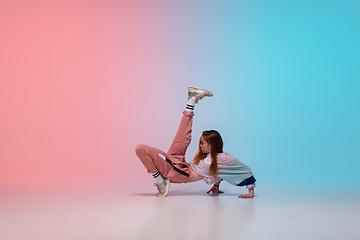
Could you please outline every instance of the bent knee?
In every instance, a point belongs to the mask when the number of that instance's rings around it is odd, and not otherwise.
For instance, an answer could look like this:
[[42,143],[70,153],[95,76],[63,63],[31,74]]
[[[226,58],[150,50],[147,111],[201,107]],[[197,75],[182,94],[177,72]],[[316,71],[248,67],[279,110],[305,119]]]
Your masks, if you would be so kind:
[[143,150],[148,146],[143,144],[142,144],[138,144],[135,149],[135,152],[138,153],[145,151]]

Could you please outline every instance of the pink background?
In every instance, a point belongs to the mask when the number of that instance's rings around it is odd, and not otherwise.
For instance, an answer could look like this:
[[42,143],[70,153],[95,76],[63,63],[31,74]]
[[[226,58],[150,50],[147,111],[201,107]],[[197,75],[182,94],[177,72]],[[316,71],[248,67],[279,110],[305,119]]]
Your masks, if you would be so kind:
[[[186,81],[182,90],[178,92],[177,84],[171,81],[171,56],[173,52],[168,40],[163,35],[166,22],[161,21],[161,14],[167,14],[158,10],[160,6],[154,1],[148,2],[124,1],[0,1],[0,28],[1,32],[0,45],[1,58],[0,119],[0,181],[1,187],[52,187],[104,183],[115,183],[127,176],[133,176],[139,169],[145,171],[133,152],[137,143],[144,142],[167,148],[176,129],[183,105],[179,105],[175,111],[166,99],[173,97],[183,98],[186,104]],[[173,111],[177,112],[177,116],[162,117],[164,113]],[[171,134],[163,134],[171,127]]]

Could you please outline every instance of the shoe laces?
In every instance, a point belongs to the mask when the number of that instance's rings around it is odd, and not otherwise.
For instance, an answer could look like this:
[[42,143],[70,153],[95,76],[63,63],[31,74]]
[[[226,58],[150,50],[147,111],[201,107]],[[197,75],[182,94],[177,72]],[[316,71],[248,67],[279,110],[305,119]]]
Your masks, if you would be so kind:
[[162,190],[163,192],[165,188],[165,184],[164,183],[160,184],[156,184],[155,182],[154,186],[155,185],[160,193],[162,193]]

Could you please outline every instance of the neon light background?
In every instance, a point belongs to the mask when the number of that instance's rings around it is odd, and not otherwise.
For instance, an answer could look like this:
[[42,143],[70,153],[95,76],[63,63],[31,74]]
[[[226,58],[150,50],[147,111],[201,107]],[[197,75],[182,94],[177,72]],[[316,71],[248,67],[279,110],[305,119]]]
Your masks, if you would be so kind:
[[131,1],[0,1],[0,82],[0,184],[3,189],[50,187],[55,188],[74,186],[120,186],[126,180],[136,185],[150,179],[133,150],[139,142],[167,150],[175,133],[186,103],[186,87],[193,86],[205,88],[214,92],[214,97],[200,102],[195,108],[194,141],[188,152],[188,162],[197,150],[197,140],[204,129],[218,129],[225,140],[225,150],[249,165],[262,185],[330,188],[344,186],[359,188],[360,123],[360,71],[358,67],[360,60],[360,3],[355,1]]

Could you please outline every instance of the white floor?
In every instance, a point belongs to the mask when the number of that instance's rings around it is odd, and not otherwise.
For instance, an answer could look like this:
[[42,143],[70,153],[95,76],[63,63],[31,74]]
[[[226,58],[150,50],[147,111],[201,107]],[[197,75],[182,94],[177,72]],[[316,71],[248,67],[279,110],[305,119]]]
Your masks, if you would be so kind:
[[207,185],[203,183],[181,184],[172,184],[169,196],[165,198],[158,198],[154,196],[155,190],[150,183],[130,190],[116,188],[104,190],[76,191],[17,192],[2,191],[0,198],[0,239],[5,240],[74,240],[82,239],[86,240],[161,239],[241,239],[287,240],[334,239],[344,240],[360,239],[360,192],[354,193],[347,193],[334,191],[277,190],[256,188],[256,195],[254,199],[248,200],[236,198],[241,193],[247,192],[245,188],[236,188],[229,185],[223,185],[224,194],[217,196],[206,195]]

